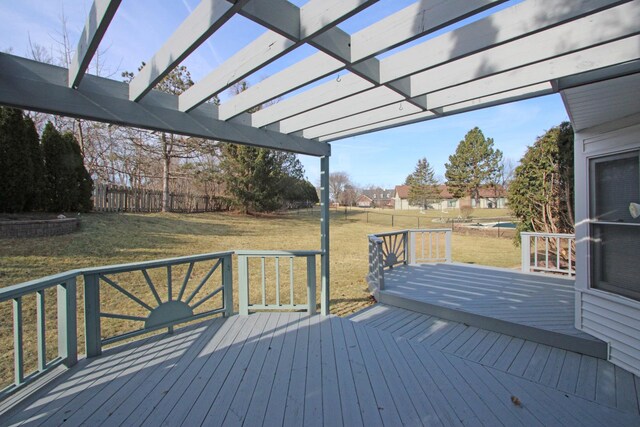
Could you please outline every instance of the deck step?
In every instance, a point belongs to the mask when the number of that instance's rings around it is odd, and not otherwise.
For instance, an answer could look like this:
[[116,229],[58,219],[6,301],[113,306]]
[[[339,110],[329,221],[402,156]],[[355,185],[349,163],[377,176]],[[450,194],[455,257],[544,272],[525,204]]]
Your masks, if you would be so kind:
[[470,312],[433,304],[392,294],[388,292],[382,291],[377,298],[380,303],[429,315],[500,333],[586,355],[607,360],[607,346],[605,342],[586,335],[582,336],[572,335],[508,321]]

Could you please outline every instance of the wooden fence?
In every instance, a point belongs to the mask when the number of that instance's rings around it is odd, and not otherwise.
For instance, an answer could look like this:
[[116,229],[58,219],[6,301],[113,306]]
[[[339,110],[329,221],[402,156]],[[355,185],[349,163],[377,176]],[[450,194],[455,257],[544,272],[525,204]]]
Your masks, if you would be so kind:
[[[94,185],[93,200],[94,211],[101,212],[160,212],[162,208],[162,191],[139,188],[132,188],[121,186],[98,183]],[[230,204],[227,198],[184,194],[170,194],[169,207],[170,212],[186,212],[190,213],[220,211],[229,209]]]

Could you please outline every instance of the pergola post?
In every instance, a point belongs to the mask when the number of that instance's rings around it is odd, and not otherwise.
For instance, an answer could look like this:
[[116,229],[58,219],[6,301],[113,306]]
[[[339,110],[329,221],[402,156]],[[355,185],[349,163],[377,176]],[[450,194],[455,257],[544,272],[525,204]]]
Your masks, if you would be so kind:
[[330,245],[329,236],[329,219],[330,214],[329,207],[329,156],[321,156],[321,176],[320,195],[321,217],[321,309],[322,316],[330,313],[330,255],[329,249]]

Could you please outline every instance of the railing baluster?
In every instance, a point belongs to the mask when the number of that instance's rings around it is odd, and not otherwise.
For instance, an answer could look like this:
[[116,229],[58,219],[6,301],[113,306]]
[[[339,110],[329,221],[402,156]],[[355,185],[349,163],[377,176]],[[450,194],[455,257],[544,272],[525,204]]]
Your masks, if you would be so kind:
[[315,256],[307,256],[307,297],[308,313],[312,315],[316,314],[316,269]]
[[167,265],[166,270],[167,268],[167,301],[172,301],[172,270],[171,265]]
[[452,231],[450,230],[445,232],[445,252],[446,262],[452,263]]
[[238,291],[239,295],[239,311],[240,315],[248,315],[249,298],[248,294],[249,290],[249,282],[248,261],[248,257],[240,255],[238,258],[238,275],[239,287]]
[[232,316],[234,307],[233,304],[233,288],[232,265],[232,258],[230,254],[222,258],[222,263],[223,273],[222,273],[224,306],[224,315],[228,317]]
[[275,257],[275,266],[276,294],[276,305],[279,306],[280,304],[280,285],[279,264],[279,257]]
[[549,269],[549,238],[547,237],[545,237],[545,268]]
[[87,357],[92,357],[99,356],[101,352],[100,307],[100,298],[99,279],[98,274],[89,274],[84,276],[85,296],[85,344]]
[[568,274],[570,278],[573,274],[572,257],[572,248],[571,239],[567,239],[568,249]]
[[534,239],[534,268],[537,268],[538,266],[538,236],[535,236]]
[[[173,300],[172,289],[172,269],[171,265],[167,265],[166,267],[167,273],[167,301],[170,302]],[[174,331],[173,325],[171,325],[167,327],[167,332],[171,335]],[[192,309],[196,308],[192,305]]]
[[181,301],[183,296],[191,274],[194,266],[194,262],[191,262],[185,275],[181,288],[177,297],[177,301]]
[[558,237],[556,237],[556,268],[559,269],[560,269],[560,251],[561,253],[560,238]]
[[24,379],[23,360],[23,338],[22,315],[22,297],[13,298],[13,315],[14,337],[14,370],[15,384],[18,385],[22,383]]
[[42,372],[46,369],[47,360],[46,353],[46,328],[45,305],[45,290],[43,289],[36,292],[37,316],[37,342],[38,364],[38,370]]
[[425,234],[423,231],[421,234],[421,259],[424,260],[425,256]]
[[290,257],[290,304],[294,306],[294,261],[293,257]]
[[266,306],[266,280],[265,261],[265,257],[261,257],[261,273],[262,293],[262,304]]
[[67,281],[57,286],[58,337],[58,356],[62,359],[65,366],[70,367],[76,364],[78,359],[77,354],[77,290],[76,277],[67,279]]
[[439,260],[440,258],[440,233],[438,232],[435,233],[436,239],[436,259]]

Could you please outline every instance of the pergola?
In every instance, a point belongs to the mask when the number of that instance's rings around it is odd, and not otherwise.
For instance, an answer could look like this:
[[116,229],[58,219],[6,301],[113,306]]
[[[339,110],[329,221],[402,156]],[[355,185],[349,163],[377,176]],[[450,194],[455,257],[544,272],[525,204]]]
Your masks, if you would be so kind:
[[[640,72],[640,1],[600,0],[525,0],[478,19],[468,19],[507,2],[503,0],[421,0],[351,35],[340,28],[339,24],[375,5],[377,0],[309,0],[301,8],[285,0],[203,0],[153,56],[129,84],[88,74],[86,70],[120,4],[120,0],[94,0],[69,70],[8,54],[0,53],[0,104],[85,119],[300,153],[321,157],[322,249],[322,309],[326,314],[329,304],[329,237],[328,190],[330,141],[505,103],[559,92]],[[156,84],[237,13],[265,27],[264,33],[177,97],[154,90]],[[311,46],[316,52],[216,106],[208,100],[303,45]],[[299,92],[255,112],[248,111],[294,91]],[[338,77],[315,86],[316,82],[338,72]]]

